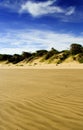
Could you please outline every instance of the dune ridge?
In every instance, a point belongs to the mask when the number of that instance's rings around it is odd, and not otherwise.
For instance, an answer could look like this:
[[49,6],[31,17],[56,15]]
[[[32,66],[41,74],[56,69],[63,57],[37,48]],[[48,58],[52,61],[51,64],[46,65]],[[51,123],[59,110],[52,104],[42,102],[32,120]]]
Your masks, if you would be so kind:
[[47,70],[39,69],[35,70],[31,69],[32,70],[18,69],[12,69],[14,70],[9,69],[1,70],[0,68],[0,130],[82,130],[83,128],[83,76],[83,70],[69,70],[65,69],[61,70]]

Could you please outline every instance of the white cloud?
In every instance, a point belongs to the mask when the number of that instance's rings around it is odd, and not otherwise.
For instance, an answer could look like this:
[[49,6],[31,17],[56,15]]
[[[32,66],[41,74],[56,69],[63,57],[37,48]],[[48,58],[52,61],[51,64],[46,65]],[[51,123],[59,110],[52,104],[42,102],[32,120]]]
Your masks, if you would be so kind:
[[11,2],[11,0],[4,0],[0,2],[0,7],[3,8],[3,7],[9,9],[6,11],[11,12],[15,12],[19,14],[24,13],[25,13],[25,12],[30,14],[34,17],[39,17],[45,15],[49,15],[54,14],[51,16],[56,16],[60,18],[62,18],[61,14],[62,15],[64,15],[66,17],[75,13],[75,7],[69,7],[65,9],[61,7],[60,7],[53,3],[56,3],[56,0],[49,0],[42,2],[37,2],[30,0],[29,0],[26,2],[23,1],[25,0],[20,0],[20,2],[17,0],[15,0]]
[[29,13],[34,17],[39,17],[44,15],[53,14],[57,14],[61,13],[67,16],[68,15],[70,15],[74,14],[75,10],[75,7],[69,7],[66,9],[64,9],[56,5],[53,4],[57,1],[55,0],[49,0],[45,2],[38,2],[28,1],[25,3],[21,5],[21,8],[19,12],[21,13],[25,12]]
[[55,6],[53,5],[56,0],[48,0],[50,1],[42,2],[36,2],[28,1],[24,4],[21,6],[21,8],[20,12],[25,12],[25,11],[30,13],[32,16],[37,17],[44,15],[56,13],[64,13],[64,10],[61,8],[57,6]]
[[0,8],[6,8],[7,10],[7,12],[14,12],[18,13],[19,11],[20,6],[23,2],[23,0],[20,0],[20,2],[17,0],[3,0],[1,1],[0,2]]
[[75,7],[69,7],[66,13],[64,14],[66,15],[70,15],[75,13]]
[[0,50],[0,54],[17,54],[15,53],[19,54],[24,50],[21,48],[1,48]]
[[57,49],[58,50],[68,49],[71,43],[78,43],[83,45],[83,37],[81,36],[74,36],[73,34],[69,34],[63,33],[63,34],[51,31],[34,30],[19,31],[19,30],[17,31],[10,31],[9,33],[1,34],[0,35],[0,53],[10,53],[8,54],[21,53],[23,51],[30,51],[28,52],[35,51],[41,49],[49,49],[53,47]]

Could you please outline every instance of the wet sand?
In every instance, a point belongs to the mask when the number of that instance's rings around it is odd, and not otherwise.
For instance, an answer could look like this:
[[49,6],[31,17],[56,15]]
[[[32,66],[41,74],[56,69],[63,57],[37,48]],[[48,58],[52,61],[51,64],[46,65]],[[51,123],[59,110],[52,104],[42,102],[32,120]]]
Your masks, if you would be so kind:
[[15,68],[11,69],[5,69],[0,69],[0,130],[83,130],[83,69],[54,69],[19,69]]

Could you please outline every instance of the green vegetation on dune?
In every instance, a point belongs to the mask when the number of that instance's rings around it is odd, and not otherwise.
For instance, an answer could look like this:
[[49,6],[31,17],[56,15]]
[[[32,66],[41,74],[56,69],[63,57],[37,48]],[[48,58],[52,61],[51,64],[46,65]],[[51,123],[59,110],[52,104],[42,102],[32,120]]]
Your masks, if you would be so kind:
[[74,43],[72,44],[71,45],[69,50],[65,50],[61,51],[61,52],[53,48],[52,47],[50,51],[44,50],[39,50],[33,53],[28,52],[24,52],[20,55],[18,54],[10,55],[4,54],[0,54],[0,61],[7,61],[7,63],[11,63],[16,64],[20,62],[25,60],[26,61],[28,62],[26,63],[32,62],[37,59],[41,58],[40,62],[53,63],[59,64],[65,61],[67,58],[72,57],[72,58],[74,61],[78,61],[79,63],[83,63],[83,46],[79,44]]

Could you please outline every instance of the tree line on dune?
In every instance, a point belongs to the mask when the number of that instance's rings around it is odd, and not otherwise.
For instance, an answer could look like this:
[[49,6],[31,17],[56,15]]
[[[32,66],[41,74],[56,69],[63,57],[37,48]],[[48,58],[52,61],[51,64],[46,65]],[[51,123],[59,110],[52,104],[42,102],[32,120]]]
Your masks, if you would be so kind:
[[73,60],[80,61],[78,62],[83,63],[83,46],[79,44],[74,43],[70,45],[70,49],[68,50],[59,51],[54,48],[50,48],[52,49],[50,51],[44,50],[39,50],[33,53],[27,52],[23,52],[21,55],[17,54],[12,55],[4,54],[0,54],[0,61],[7,61],[7,63],[11,63],[15,64],[20,62],[24,60],[28,60],[26,61],[29,62],[33,60],[34,59],[38,58],[43,57],[42,62],[50,59],[52,60],[53,57],[57,59],[58,59],[58,60],[57,64],[61,63],[67,58],[70,56],[74,57],[73,58]]

